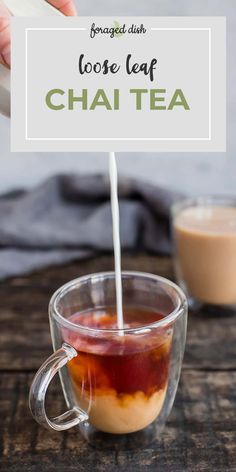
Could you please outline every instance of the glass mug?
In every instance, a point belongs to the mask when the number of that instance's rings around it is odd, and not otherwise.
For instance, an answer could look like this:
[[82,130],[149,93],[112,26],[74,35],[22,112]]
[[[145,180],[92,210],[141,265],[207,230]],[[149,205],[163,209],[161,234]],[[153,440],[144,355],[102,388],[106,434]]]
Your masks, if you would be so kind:
[[195,308],[205,305],[234,309],[236,308],[236,198],[220,196],[202,197],[186,199],[174,205],[172,209],[172,216],[174,243],[174,257],[176,274],[178,283],[187,295],[191,306]]
[[[122,273],[124,317],[124,329],[117,329],[115,310],[116,299],[115,284],[115,276],[113,272],[99,273],[81,277],[66,284],[53,295],[49,305],[49,315],[54,354],[41,366],[32,383],[29,399],[31,412],[36,421],[40,424],[58,431],[64,430],[77,425],[82,434],[93,446],[106,447],[124,445],[145,445],[159,436],[173,405],[179,379],[185,343],[187,319],[187,306],[186,297],[178,286],[164,278],[151,274],[127,271]],[[50,381],[59,372],[68,411],[55,418],[48,418],[45,409],[45,398]]]

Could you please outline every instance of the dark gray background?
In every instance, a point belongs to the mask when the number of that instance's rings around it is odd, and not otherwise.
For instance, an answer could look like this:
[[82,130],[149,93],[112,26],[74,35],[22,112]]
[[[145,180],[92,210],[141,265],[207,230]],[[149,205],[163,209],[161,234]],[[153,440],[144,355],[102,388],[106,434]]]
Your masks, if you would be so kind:
[[[188,153],[166,154],[152,153],[118,154],[118,162],[120,173],[145,179],[169,188],[192,194],[203,193],[236,193],[236,125],[236,4],[235,0],[148,0],[148,2],[137,0],[116,0],[77,0],[79,14],[84,15],[204,15],[215,16],[222,15],[227,17],[227,50],[228,56],[227,101],[228,105],[227,142],[227,153]],[[107,172],[107,154],[37,154],[10,153],[10,128],[8,119],[0,117],[0,192],[19,187],[30,187],[50,175],[60,172],[98,172],[102,171]]]

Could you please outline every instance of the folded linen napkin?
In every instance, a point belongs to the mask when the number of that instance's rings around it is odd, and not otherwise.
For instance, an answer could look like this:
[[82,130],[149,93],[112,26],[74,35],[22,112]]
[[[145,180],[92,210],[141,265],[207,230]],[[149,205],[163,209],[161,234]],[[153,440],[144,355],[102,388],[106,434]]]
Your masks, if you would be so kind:
[[[113,251],[112,232],[112,225],[110,203],[110,186],[108,176],[100,175],[60,175],[51,178],[32,190],[16,192],[0,197],[0,279],[12,276],[18,276],[51,265],[65,263],[75,259],[85,258],[106,251]],[[179,198],[177,194],[144,182],[121,177],[119,181],[119,193],[121,236],[122,250],[146,250],[165,255],[171,252],[169,220],[170,206]]]

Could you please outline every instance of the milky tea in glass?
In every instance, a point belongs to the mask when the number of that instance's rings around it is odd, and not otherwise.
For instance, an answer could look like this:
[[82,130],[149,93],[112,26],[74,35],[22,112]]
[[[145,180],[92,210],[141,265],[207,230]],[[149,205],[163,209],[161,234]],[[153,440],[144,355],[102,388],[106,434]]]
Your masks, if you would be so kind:
[[175,245],[175,261],[176,273],[178,282],[192,301],[202,304],[216,305],[226,307],[236,307],[236,199],[229,197],[201,197],[194,199],[184,200],[173,207],[173,229]]
[[[53,344],[55,352],[39,371],[31,387],[30,400],[32,413],[38,422],[58,430],[62,430],[78,424],[80,432],[92,444],[101,444],[101,440],[106,438],[104,442],[118,440],[125,435],[134,438],[138,435],[139,441],[144,444],[158,437],[172,407],[179,378],[185,342],[187,311],[186,298],[180,289],[173,283],[163,278],[149,274],[130,272],[123,272],[122,277],[124,309],[124,330],[117,330],[114,273],[102,273],[80,278],[62,287],[53,297],[50,303],[50,320]],[[61,368],[60,374],[64,393],[69,411],[58,417],[51,419],[47,417],[42,392],[45,394],[51,378]]]

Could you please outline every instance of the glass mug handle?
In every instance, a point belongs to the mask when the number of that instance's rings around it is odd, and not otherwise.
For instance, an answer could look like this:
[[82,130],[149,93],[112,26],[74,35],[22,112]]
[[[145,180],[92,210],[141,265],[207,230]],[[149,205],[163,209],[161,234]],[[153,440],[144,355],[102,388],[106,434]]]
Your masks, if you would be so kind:
[[67,362],[78,355],[76,350],[68,344],[64,343],[61,348],[55,352],[45,361],[36,374],[31,385],[29,396],[29,406],[34,419],[41,425],[47,428],[51,428],[57,431],[66,430],[84,421],[88,420],[88,415],[83,410],[76,406],[69,410],[59,416],[49,419],[46,413],[45,406],[45,402],[47,390],[51,381],[55,375],[61,368],[67,364]]

